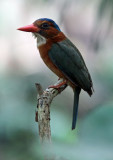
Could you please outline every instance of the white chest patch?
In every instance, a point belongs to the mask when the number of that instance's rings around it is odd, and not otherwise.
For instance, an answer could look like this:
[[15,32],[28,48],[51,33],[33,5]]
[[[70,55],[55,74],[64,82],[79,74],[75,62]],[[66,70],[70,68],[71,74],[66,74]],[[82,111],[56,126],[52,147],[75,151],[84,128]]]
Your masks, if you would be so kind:
[[46,38],[45,38],[39,34],[37,33],[33,33],[34,36],[37,40],[37,47],[42,46],[40,45],[46,44]]

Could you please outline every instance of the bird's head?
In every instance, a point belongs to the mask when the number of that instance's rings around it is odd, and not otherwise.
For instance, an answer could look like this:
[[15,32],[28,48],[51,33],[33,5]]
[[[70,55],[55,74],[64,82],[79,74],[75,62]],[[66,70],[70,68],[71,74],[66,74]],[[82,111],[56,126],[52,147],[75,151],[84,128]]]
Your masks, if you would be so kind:
[[19,28],[18,29],[18,30],[27,32],[31,32],[35,35],[36,39],[39,35],[47,39],[50,38],[54,37],[55,36],[60,32],[61,32],[61,31],[58,25],[51,19],[46,18],[42,18],[40,19],[39,19],[34,22],[33,23],[33,24]]

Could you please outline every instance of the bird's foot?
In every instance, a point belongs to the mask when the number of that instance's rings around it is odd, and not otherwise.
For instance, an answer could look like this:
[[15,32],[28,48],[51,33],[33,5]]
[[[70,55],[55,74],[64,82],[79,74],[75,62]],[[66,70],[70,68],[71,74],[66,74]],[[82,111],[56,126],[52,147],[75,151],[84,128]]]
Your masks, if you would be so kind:
[[52,85],[47,88],[53,88],[58,89],[62,86],[68,83],[66,82],[68,81],[64,81],[62,82],[57,85]]

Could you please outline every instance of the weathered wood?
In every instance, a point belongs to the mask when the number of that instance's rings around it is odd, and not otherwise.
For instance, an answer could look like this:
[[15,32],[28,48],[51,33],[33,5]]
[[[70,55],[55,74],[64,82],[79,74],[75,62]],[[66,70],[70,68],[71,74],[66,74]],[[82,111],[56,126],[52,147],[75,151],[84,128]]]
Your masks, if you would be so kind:
[[[64,90],[67,86],[68,85],[64,85],[62,86],[58,89],[52,88],[47,88],[44,92],[41,85],[37,83],[36,82],[36,87],[38,92],[37,97],[37,104],[36,119],[38,122],[39,135],[41,143],[51,143],[51,136],[50,119],[50,106],[53,99],[55,97]],[[60,80],[55,84],[53,85],[57,85],[63,81],[64,80]]]

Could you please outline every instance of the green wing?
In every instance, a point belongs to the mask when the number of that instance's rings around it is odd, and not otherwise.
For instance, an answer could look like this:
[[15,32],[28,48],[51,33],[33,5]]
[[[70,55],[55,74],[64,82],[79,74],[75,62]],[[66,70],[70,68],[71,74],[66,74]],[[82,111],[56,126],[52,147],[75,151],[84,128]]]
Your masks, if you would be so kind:
[[61,42],[55,43],[54,43],[49,51],[49,56],[52,61],[63,73],[67,78],[68,79],[74,84],[78,86],[86,91],[91,95],[92,93],[92,81],[90,75],[83,59],[79,51],[72,43],[69,39],[67,39]]

